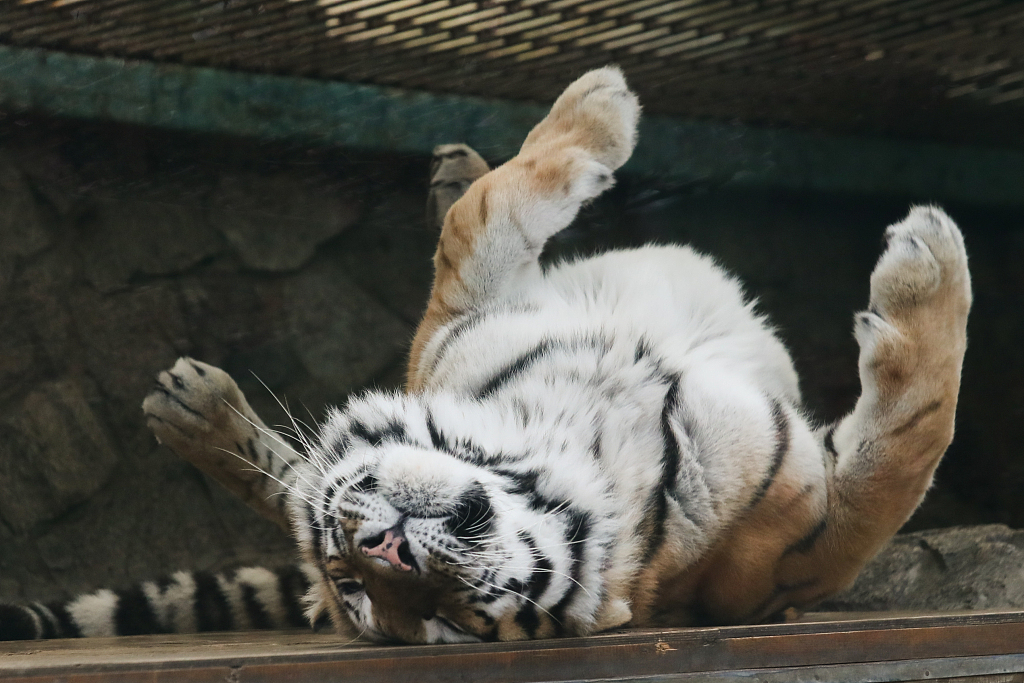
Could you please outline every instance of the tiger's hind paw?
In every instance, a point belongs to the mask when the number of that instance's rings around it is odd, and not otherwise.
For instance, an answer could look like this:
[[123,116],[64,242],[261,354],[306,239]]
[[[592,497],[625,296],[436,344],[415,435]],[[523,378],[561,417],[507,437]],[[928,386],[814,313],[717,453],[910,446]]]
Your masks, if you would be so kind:
[[871,278],[871,307],[881,313],[896,316],[910,313],[912,309],[931,304],[949,304],[965,318],[971,299],[970,283],[963,237],[952,219],[939,208],[931,206],[919,206],[913,208],[904,220],[889,227],[886,232],[887,249],[880,259]]
[[625,164],[636,145],[637,127],[641,110],[638,98],[628,87],[621,70],[616,67],[605,67],[588,72],[567,87],[555,102],[547,117],[533,129],[522,146],[521,154],[539,147],[577,147],[583,149],[599,163],[613,171]]
[[[886,409],[873,408],[863,414],[872,416],[866,429],[894,437],[914,431],[918,440],[947,443],[952,433],[952,419],[957,400],[962,359],[966,346],[966,325],[972,297],[964,240],[953,220],[937,207],[914,207],[904,220],[887,228],[886,247],[871,277],[870,308],[856,316],[855,335],[861,347],[860,367],[862,384],[872,402]],[[926,423],[933,425],[931,433],[924,427]]]

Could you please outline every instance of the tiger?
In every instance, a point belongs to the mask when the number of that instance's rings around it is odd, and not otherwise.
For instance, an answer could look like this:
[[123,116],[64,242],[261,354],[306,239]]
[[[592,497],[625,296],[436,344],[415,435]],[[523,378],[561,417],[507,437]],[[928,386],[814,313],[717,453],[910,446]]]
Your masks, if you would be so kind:
[[360,392],[336,409],[300,445],[266,426],[225,371],[187,357],[162,373],[142,409],[157,438],[293,535],[303,562],[280,572],[250,567],[224,575],[182,573],[119,592],[106,590],[53,604],[0,608],[0,639],[330,624],[341,635],[384,642],[433,643],[504,641],[585,635],[626,627],[677,627],[769,622],[812,607],[845,587],[917,508],[952,437],[972,292],[963,237],[953,220],[936,206],[917,206],[885,232],[885,247],[870,278],[869,308],[853,317],[861,391],[853,411],[833,424],[815,424],[802,402],[795,365],[773,327],[736,279],[709,257],[680,245],[649,245],[541,265],[545,244],[609,187],[636,145],[640,105],[618,67],[590,70],[568,86],[526,138],[516,157],[493,169],[465,145],[445,146],[438,154],[440,201],[427,210],[442,220],[429,303],[411,344],[405,392]]

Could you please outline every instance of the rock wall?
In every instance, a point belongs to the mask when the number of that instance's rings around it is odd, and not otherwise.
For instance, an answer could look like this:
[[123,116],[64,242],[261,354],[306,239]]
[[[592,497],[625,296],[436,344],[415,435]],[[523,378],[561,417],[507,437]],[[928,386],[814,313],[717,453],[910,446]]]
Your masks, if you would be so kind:
[[821,605],[822,610],[847,611],[997,610],[1004,609],[1024,609],[1024,531],[1012,530],[1002,524],[939,529],[899,535],[867,565],[852,587]]
[[[119,584],[185,567],[212,568],[245,562],[285,562],[292,556],[288,539],[155,443],[144,425],[139,406],[156,372],[186,353],[229,370],[269,424],[286,422],[276,397],[286,400],[296,418],[309,424],[358,388],[400,386],[405,352],[429,289],[434,239],[423,223],[427,158],[369,155],[353,150],[319,150],[103,125],[8,117],[0,125],[0,600],[49,597],[100,585]],[[837,417],[852,406],[858,392],[851,314],[866,303],[868,278],[884,226],[905,214],[907,200],[659,186],[626,178],[551,244],[549,258],[654,240],[691,242],[743,276],[794,351],[808,403],[823,420]],[[1019,457],[1024,367],[1017,350],[1024,338],[1020,302],[1024,295],[1024,213],[951,206],[966,233],[977,294],[956,442],[940,472],[937,490],[912,523],[916,528],[978,522],[1024,523],[1024,508],[1015,495],[1024,473]]]
[[176,568],[290,560],[292,547],[284,535],[157,445],[142,421],[140,405],[158,371],[186,353],[226,368],[238,379],[257,411],[277,425],[285,421],[273,395],[288,399],[297,418],[309,423],[358,387],[399,385],[404,354],[430,285],[432,237],[422,229],[425,159],[373,158],[338,153],[326,155],[293,149],[266,151],[251,143],[191,138],[134,129],[31,120],[8,123],[0,132],[0,440],[0,599],[42,597],[164,573]]

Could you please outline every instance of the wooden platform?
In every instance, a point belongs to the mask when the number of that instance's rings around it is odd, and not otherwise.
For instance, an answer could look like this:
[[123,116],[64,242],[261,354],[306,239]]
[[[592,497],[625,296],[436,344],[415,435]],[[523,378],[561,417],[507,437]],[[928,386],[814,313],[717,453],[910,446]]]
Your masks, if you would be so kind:
[[302,632],[243,633],[28,642],[0,644],[0,681],[86,683],[137,681],[167,681],[252,683],[267,681],[320,681],[374,683],[546,683],[608,681],[667,683],[690,681],[781,683],[824,681],[867,683],[938,680],[986,683],[1024,683],[1024,612],[980,612],[936,615],[896,615],[889,613],[849,615],[812,615],[794,623],[768,626],[630,631],[585,638],[498,644],[387,647],[345,642],[335,636]]

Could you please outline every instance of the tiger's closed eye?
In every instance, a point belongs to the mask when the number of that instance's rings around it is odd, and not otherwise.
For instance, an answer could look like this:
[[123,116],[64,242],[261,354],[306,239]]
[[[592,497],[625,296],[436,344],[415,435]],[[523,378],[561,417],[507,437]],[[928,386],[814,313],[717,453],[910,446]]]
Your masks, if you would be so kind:
[[345,595],[351,595],[363,591],[364,587],[362,583],[358,581],[350,579],[336,579],[335,584],[340,592]]
[[365,493],[370,493],[375,491],[378,486],[378,482],[375,476],[371,473],[367,473],[362,478],[352,485],[353,490]]

